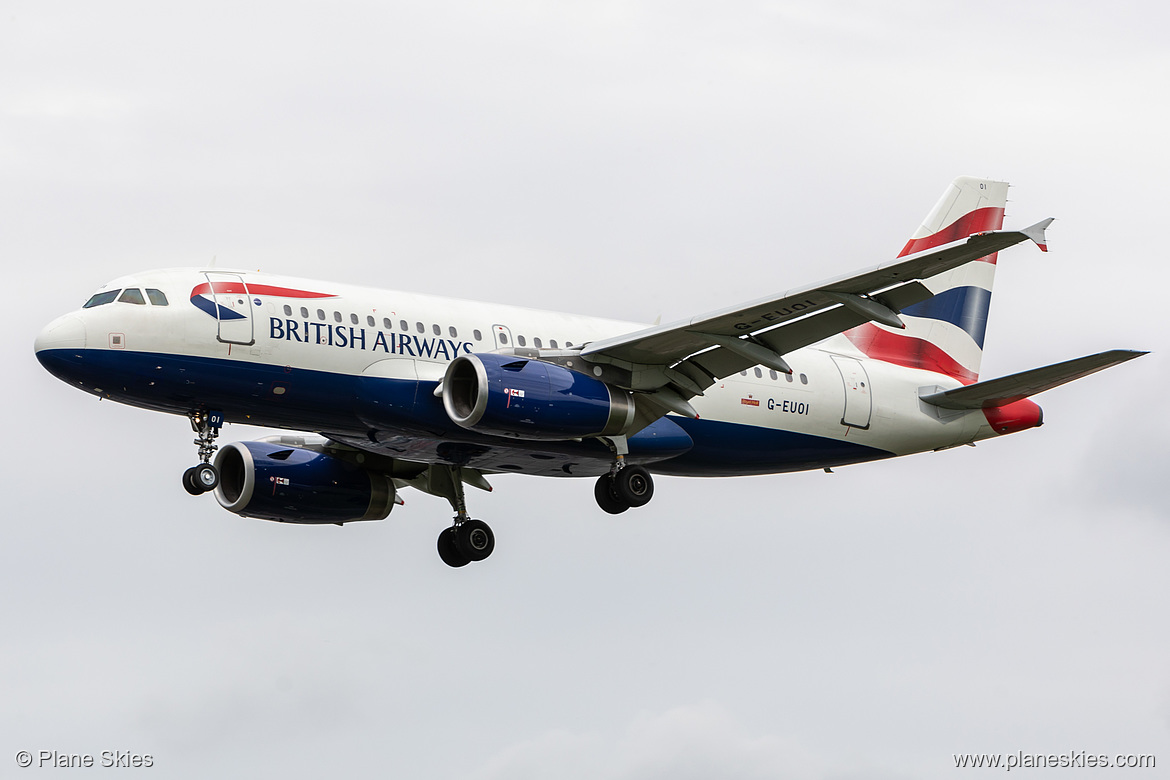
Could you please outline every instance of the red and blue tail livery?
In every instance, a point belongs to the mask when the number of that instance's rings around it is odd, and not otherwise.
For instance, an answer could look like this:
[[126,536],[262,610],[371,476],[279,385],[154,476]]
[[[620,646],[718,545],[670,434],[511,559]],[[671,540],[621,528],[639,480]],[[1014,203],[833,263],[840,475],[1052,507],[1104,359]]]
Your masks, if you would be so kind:
[[[183,472],[182,485],[192,496],[212,492],[221,506],[238,515],[288,523],[337,525],[386,518],[411,488],[448,499],[455,517],[437,536],[438,556],[452,568],[487,559],[496,545],[492,527],[469,515],[467,487],[488,490],[505,474],[592,479],[598,508],[614,514],[648,505],[654,493],[654,475],[735,476],[826,469],[972,443],[1038,427],[1043,415],[1031,396],[1145,353],[1118,349],[980,381],[998,253],[1025,242],[1046,250],[1046,219],[1024,228],[1003,229],[1007,183],[961,176],[952,183],[898,256],[882,265],[668,323],[653,325],[241,271],[195,268],[146,271],[114,279],[82,306],[48,324],[35,341],[36,357],[51,374],[94,396],[189,418],[197,436],[198,462]],[[258,440],[216,445],[224,421],[266,426],[284,431]],[[186,292],[192,306],[171,306]]]
[[[965,383],[975,382],[978,378],[989,312],[997,258],[996,252],[922,281],[934,293],[933,297],[901,310],[906,329],[896,331],[880,324],[866,323],[844,333],[854,345],[869,357],[901,365],[944,374]],[[930,251],[973,236],[1002,230],[1008,187],[1007,183],[962,177],[954,181],[898,255],[903,258]]]

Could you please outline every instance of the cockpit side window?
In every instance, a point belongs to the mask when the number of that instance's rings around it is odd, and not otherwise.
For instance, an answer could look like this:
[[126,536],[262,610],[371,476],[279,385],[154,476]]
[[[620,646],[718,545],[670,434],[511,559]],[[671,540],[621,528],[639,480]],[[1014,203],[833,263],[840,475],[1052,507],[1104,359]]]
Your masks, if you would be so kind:
[[152,305],[159,306],[168,306],[168,301],[165,294],[160,290],[152,288],[147,288],[146,293]]
[[139,305],[145,305],[146,301],[142,294],[141,290],[134,288],[127,288],[119,298],[118,302],[129,303]]
[[83,306],[83,308],[91,308],[109,303],[115,300],[121,291],[119,288],[117,290],[101,292],[94,294]]

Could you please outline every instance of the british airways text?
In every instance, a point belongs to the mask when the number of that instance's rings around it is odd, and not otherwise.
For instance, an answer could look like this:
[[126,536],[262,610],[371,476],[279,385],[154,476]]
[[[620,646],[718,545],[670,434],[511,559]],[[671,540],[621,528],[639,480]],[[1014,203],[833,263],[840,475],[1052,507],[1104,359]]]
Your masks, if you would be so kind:
[[387,353],[446,360],[452,360],[460,354],[472,352],[472,343],[449,339],[413,336],[407,334],[387,333],[378,329],[371,338],[366,328],[302,321],[272,317],[270,321],[270,339],[292,341],[368,351],[383,351]]

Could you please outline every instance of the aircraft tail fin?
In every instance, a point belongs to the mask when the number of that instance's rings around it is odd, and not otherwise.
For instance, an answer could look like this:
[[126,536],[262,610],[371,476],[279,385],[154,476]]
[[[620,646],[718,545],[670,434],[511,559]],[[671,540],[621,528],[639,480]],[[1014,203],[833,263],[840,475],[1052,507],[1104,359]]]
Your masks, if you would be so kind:
[[[871,358],[952,376],[967,384],[978,380],[997,257],[993,254],[922,281],[935,296],[900,312],[907,327],[901,330],[871,322],[846,331],[845,335],[855,346]],[[960,176],[950,185],[902,250],[899,257],[930,249],[977,234],[1002,228],[1008,189],[1008,183]]]

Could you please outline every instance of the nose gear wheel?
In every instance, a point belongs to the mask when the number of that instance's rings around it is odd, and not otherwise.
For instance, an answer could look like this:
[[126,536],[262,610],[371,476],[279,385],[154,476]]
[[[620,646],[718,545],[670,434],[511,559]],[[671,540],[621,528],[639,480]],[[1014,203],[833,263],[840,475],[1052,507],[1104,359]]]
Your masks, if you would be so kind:
[[223,422],[223,413],[217,411],[195,410],[188,414],[193,431],[198,435],[194,442],[198,447],[198,454],[201,462],[185,471],[182,478],[183,487],[192,495],[199,495],[213,490],[220,484],[218,469],[209,461],[218,448],[215,442]]

